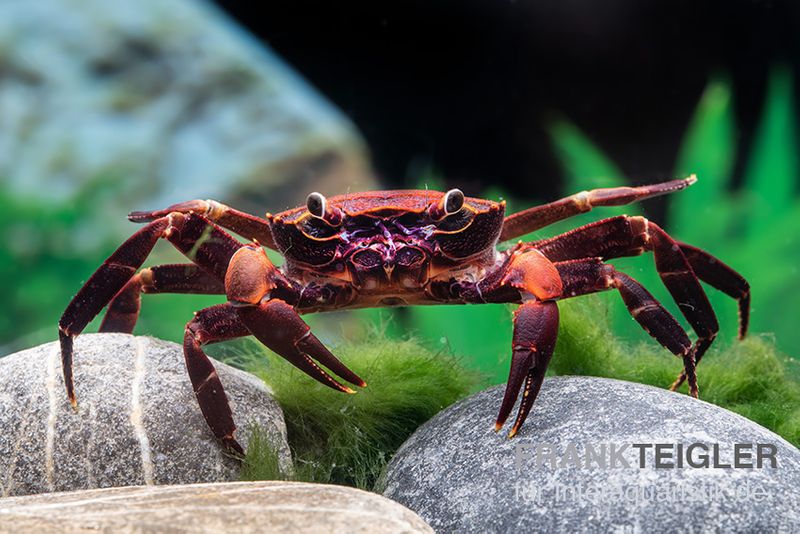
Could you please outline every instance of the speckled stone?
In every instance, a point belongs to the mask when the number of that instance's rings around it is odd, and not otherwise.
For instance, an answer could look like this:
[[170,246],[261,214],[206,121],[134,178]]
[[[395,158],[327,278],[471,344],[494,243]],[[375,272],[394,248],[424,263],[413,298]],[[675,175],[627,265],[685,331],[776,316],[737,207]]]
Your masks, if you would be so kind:
[[[75,382],[79,411],[75,414],[66,398],[58,342],[48,343],[0,359],[0,496],[7,496],[114,486],[229,481],[239,479],[239,463],[223,451],[202,417],[186,371],[181,347],[175,343],[123,334],[85,334],[76,339],[74,360]],[[289,469],[291,461],[282,411],[263,382],[253,376],[215,361],[218,372],[229,397],[239,429],[237,436],[244,446],[254,425],[261,427],[279,453],[284,468]]]
[[240,482],[236,483],[103,489],[0,499],[0,533],[51,532],[73,533],[104,532],[124,533],[133,532],[173,532],[196,533],[236,532],[327,533],[340,532],[372,534],[433,533],[423,520],[406,508],[379,495],[341,486],[284,482]]
[[[504,386],[493,387],[460,402],[436,416],[417,431],[398,451],[381,482],[385,495],[414,510],[438,532],[576,532],[796,532],[800,527],[800,451],[785,440],[742,416],[688,396],[634,383],[589,377],[548,377],[534,408],[520,434],[512,440],[493,431],[493,423],[502,398]],[[720,445],[720,463],[731,463],[734,443],[759,443],[775,446],[776,469],[766,457],[762,468],[697,468],[685,467],[656,468],[653,448],[645,450],[645,468],[639,465],[640,449],[633,448],[633,444],[693,444]],[[597,448],[606,443],[605,469],[594,460],[587,466],[585,459],[587,445]],[[621,455],[629,466],[618,460],[613,468],[610,455],[612,445],[619,450],[627,444]],[[544,453],[544,445],[551,445],[555,453],[555,467]],[[696,448],[692,457],[696,463],[702,463]],[[575,458],[570,456],[570,444],[574,444]],[[677,462],[662,458],[661,464]]]

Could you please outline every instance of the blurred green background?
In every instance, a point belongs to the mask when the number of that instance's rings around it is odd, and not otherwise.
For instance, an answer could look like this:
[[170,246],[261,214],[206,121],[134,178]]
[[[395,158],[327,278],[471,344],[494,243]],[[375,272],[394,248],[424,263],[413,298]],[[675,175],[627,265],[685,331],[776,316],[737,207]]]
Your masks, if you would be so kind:
[[[699,181],[694,186],[669,198],[665,227],[674,237],[710,251],[741,272],[751,282],[753,298],[751,332],[774,334],[778,347],[793,357],[800,355],[800,330],[796,326],[800,308],[800,245],[800,197],[794,177],[798,176],[798,138],[794,122],[793,78],[778,65],[771,73],[767,99],[746,173],[744,186],[734,190],[730,185],[737,136],[732,111],[730,82],[721,75],[708,84],[685,134],[674,176],[697,174]],[[125,212],[110,213],[106,205],[119,202],[137,178],[121,171],[102,174],[59,203],[0,190],[0,227],[2,233],[0,298],[5,306],[0,318],[0,354],[56,339],[56,323],[71,296],[123,239],[125,230],[134,232],[136,225],[124,225]],[[511,335],[510,306],[418,307],[399,312],[372,310],[307,317],[325,341],[335,346],[343,337],[356,336],[369,324],[381,324],[386,336],[416,335],[435,347],[446,345],[496,383],[506,379]],[[561,118],[548,124],[552,143],[565,172],[564,195],[585,189],[635,183],[636,177],[625,176],[576,126]],[[145,295],[137,332],[175,341],[182,339],[183,326],[193,311],[220,301],[219,296]],[[641,281],[677,316],[677,310],[656,275],[651,255],[615,261],[619,268]],[[646,334],[630,319],[617,294],[611,293],[583,298],[605,300],[614,335],[634,340],[647,340]],[[710,288],[708,292],[721,321],[720,345],[735,343],[736,303]],[[560,223],[529,237],[540,238],[618,213],[647,214],[647,204],[613,209],[603,209]],[[503,191],[490,188],[484,192],[489,199],[507,198],[509,213],[527,207],[533,201],[507,197]],[[150,264],[181,259],[162,243]],[[99,213],[114,220],[107,223],[120,231],[95,231]],[[437,176],[420,177],[420,185],[436,188]],[[158,208],[133,204],[129,209]],[[96,331],[97,320],[87,330]]]

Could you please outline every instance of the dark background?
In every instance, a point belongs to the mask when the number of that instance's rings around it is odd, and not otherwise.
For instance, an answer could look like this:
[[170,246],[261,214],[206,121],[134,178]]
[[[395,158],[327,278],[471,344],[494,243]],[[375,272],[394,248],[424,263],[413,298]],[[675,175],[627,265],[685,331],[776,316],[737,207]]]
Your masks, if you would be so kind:
[[[583,130],[637,184],[671,178],[675,157],[688,122],[710,77],[722,73],[731,80],[739,138],[732,186],[740,185],[757,120],[761,116],[770,66],[781,61],[796,73],[800,64],[800,4],[792,2],[740,1],[660,1],[614,0],[599,2],[580,0],[499,2],[489,1],[315,2],[306,0],[265,4],[234,0],[219,0],[219,5],[284,58],[353,120],[370,145],[376,170],[388,186],[414,186],[418,175],[431,170],[444,176],[447,183],[478,195],[486,184],[501,184],[511,193],[529,198],[550,199],[566,192],[559,189],[560,170],[545,128],[551,119],[564,116]],[[656,204],[651,215],[658,219],[664,207]]]

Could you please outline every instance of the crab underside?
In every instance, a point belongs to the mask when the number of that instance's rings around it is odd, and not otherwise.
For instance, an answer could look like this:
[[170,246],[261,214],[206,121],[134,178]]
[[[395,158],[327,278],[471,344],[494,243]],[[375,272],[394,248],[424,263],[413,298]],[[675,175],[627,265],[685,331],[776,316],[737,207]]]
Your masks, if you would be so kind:
[[[670,388],[675,389],[688,380],[690,394],[698,396],[695,367],[718,334],[718,323],[701,284],[701,280],[738,300],[740,315],[739,337],[746,335],[749,314],[750,288],[742,276],[706,251],[676,241],[654,223],[642,217],[619,216],[601,220],[546,240],[518,243],[502,251],[495,246],[598,206],[616,206],[683,189],[696,181],[693,177],[659,184],[588,191],[504,217],[505,204],[465,196],[459,191],[380,191],[329,198],[312,192],[305,206],[260,219],[213,201],[194,200],[151,212],[133,212],[129,219],[148,223],[124,243],[95,272],[68,305],[59,323],[63,371],[69,401],[77,408],[72,374],[73,340],[104,307],[109,306],[99,331],[131,333],[139,316],[141,293],[190,293],[226,295],[228,302],[200,310],[186,326],[184,341],[186,365],[201,411],[214,434],[229,450],[243,452],[234,435],[236,428],[224,389],[202,345],[251,335],[318,381],[344,392],[354,392],[331,375],[361,388],[367,384],[338,360],[310,331],[300,314],[349,308],[399,305],[515,303],[511,369],[495,429],[503,427],[522,389],[523,397],[509,436],[517,434],[537,396],[557,339],[558,300],[610,289],[617,290],[633,318],[662,345],[683,360],[683,370]],[[693,344],[682,326],[643,286],[605,261],[652,251],[657,272],[697,337]],[[160,265],[139,270],[158,240],[164,237],[193,262],[188,264]],[[280,251],[287,260],[279,269],[270,262],[263,247]],[[226,229],[249,240],[245,245],[231,236]]]

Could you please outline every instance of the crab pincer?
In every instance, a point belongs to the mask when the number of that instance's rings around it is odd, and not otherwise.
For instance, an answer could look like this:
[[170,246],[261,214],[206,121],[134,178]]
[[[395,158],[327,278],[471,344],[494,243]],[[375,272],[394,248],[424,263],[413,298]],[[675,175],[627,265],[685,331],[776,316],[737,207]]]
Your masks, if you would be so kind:
[[276,287],[281,275],[267,257],[262,248],[249,244],[237,251],[232,257],[227,271],[225,283],[227,295],[239,318],[252,335],[269,348],[318,381],[334,389],[349,393],[355,392],[336,380],[316,363],[312,358],[345,380],[360,387],[365,387],[366,383],[332,354],[311,332],[309,327],[301,318],[293,306],[279,298],[272,298],[270,294]]
[[524,381],[523,395],[517,417],[508,435],[509,439],[515,436],[529,414],[543,382],[547,368],[555,347],[559,321],[558,307],[554,301],[530,301],[521,305],[514,314],[514,328],[512,346],[512,362],[508,381],[498,417],[495,424],[495,431],[499,431],[503,426],[515,403]]
[[355,393],[355,391],[339,382],[317,364],[314,360],[345,380],[359,387],[366,387],[366,383],[332,354],[311,332],[309,326],[302,320],[293,307],[281,300],[275,299],[261,303],[257,306],[238,307],[237,312],[242,322],[259,341],[304,372],[324,385],[346,393]]

